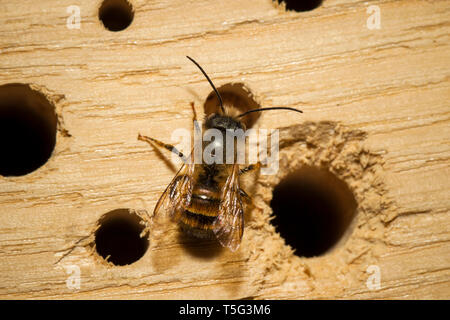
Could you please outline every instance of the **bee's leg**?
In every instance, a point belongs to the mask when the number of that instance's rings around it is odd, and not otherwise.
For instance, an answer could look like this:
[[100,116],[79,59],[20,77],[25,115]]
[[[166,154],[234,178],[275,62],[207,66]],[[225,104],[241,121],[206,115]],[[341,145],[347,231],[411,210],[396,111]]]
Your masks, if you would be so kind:
[[257,162],[256,164],[252,164],[244,168],[239,171],[239,175],[243,175],[244,174],[255,170],[259,170],[261,166],[261,162]]
[[240,197],[241,195],[242,199],[247,203],[245,204],[252,204],[252,200],[250,196],[242,189],[239,189]]
[[[196,112],[194,102],[190,103],[193,113],[193,115],[194,133],[191,138],[191,146],[193,146],[195,150],[201,150],[202,146],[202,138],[201,129],[198,121]],[[190,154],[195,157],[195,151],[194,154]]]
[[[261,162],[257,162],[256,164],[252,164],[244,168],[239,171],[239,176],[244,174],[255,170],[259,170],[261,166]],[[250,196],[242,189],[239,189],[240,194],[244,201],[248,204],[252,204],[252,200]]]
[[197,119],[197,116],[194,104],[194,102],[192,102],[190,103],[193,113],[193,118],[194,128],[197,132],[200,131],[200,127]]
[[197,121],[197,116],[195,108],[195,106],[194,102],[190,102],[191,107],[193,112],[193,121]]
[[180,157],[183,161],[184,162],[186,162],[186,159],[182,152],[181,152],[172,145],[168,144],[166,144],[158,140],[147,136],[143,136],[139,134],[138,136],[138,140],[147,142],[147,143],[151,144],[153,143],[170,151],[174,153]]

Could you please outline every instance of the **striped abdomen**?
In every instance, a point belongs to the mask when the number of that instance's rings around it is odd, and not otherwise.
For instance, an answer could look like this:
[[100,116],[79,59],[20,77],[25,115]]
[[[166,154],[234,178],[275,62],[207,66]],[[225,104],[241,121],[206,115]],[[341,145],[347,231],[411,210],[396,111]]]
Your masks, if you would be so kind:
[[214,238],[213,228],[213,224],[218,214],[220,202],[220,198],[218,193],[207,189],[201,188],[203,189],[194,189],[189,207],[182,213],[179,221],[180,225],[185,232],[199,238]]

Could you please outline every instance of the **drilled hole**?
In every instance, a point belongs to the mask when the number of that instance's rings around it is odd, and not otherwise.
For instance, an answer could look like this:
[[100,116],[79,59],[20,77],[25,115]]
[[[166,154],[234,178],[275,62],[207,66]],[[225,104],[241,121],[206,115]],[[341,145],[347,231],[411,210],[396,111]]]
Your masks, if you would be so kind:
[[[217,88],[222,98],[226,110],[232,114],[237,115],[246,111],[253,109],[262,108],[255,100],[253,95],[245,85],[241,83],[229,83]],[[218,113],[220,109],[219,101],[214,91],[212,91],[208,96],[204,104],[204,111],[206,115],[213,113]],[[251,128],[259,118],[262,113],[255,112],[241,118],[247,129]],[[234,108],[235,109],[234,114],[232,110]]]
[[105,214],[99,221],[100,226],[95,233],[95,246],[99,255],[115,265],[127,265],[135,262],[143,256],[148,248],[149,244],[148,237],[140,237],[144,227],[141,223],[141,218],[134,213],[130,213],[129,209],[118,209]]
[[329,172],[312,167],[304,167],[299,170],[288,175],[274,188],[271,206],[275,217],[272,221],[276,229],[285,240],[295,251],[298,256],[308,257],[319,256],[325,253],[338,243],[347,231],[356,212],[357,204],[352,193],[344,182]]
[[134,16],[133,7],[128,1],[124,0],[105,0],[102,4],[99,9],[99,18],[102,22],[106,29],[114,32],[124,30],[130,25],[133,20]]
[[286,5],[286,9],[288,10],[292,10],[298,12],[310,11],[315,9],[319,7],[322,3],[324,1],[320,0],[278,0],[278,4],[284,2]]
[[5,176],[21,176],[32,172],[40,167],[47,162],[50,157],[55,146],[56,141],[57,119],[54,106],[50,103],[44,95],[39,92],[32,89],[27,85],[21,84],[7,84],[0,87],[0,148],[1,152],[0,161],[0,175]]

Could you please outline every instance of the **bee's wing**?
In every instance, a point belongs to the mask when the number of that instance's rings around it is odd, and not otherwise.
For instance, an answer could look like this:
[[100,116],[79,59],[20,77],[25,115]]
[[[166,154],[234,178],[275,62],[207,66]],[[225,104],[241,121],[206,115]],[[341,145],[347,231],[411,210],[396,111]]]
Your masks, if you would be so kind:
[[222,198],[219,207],[219,212],[213,226],[213,230],[217,238],[222,245],[229,248],[233,251],[238,249],[243,235],[244,223],[243,207],[240,194],[239,179],[239,165],[233,164],[232,173],[227,179],[222,191]]
[[165,190],[158,201],[153,212],[153,217],[157,216],[161,208],[163,208],[170,218],[175,221],[179,220],[181,214],[186,207],[188,207],[191,201],[193,185],[193,177],[195,165],[192,163],[184,163]]

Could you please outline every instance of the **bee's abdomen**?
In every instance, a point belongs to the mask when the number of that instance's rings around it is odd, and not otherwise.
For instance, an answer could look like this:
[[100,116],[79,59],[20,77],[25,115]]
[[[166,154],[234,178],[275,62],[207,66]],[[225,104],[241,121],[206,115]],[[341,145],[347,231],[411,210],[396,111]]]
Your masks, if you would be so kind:
[[182,214],[179,222],[183,230],[187,233],[199,238],[213,238],[213,225],[218,213],[220,203],[220,199],[215,197],[212,193],[207,194],[203,193],[193,193],[190,205]]

